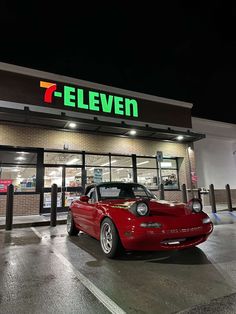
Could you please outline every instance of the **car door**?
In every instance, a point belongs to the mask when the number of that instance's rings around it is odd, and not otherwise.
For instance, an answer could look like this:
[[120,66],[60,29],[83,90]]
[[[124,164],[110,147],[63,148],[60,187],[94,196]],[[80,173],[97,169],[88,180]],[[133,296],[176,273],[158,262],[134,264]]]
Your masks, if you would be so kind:
[[88,192],[87,197],[88,195],[89,199],[88,202],[85,202],[81,205],[79,207],[77,219],[79,224],[80,224],[82,230],[87,233],[93,236],[96,236],[95,231],[95,226],[94,226],[97,213],[97,200],[96,191],[94,187]]

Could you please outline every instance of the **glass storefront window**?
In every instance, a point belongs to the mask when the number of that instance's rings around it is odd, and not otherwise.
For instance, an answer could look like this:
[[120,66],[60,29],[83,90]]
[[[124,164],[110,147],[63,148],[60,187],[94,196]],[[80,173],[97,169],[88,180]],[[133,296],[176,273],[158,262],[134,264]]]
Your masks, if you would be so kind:
[[0,150],[0,160],[2,164],[32,164],[30,165],[36,164],[37,160],[37,155],[36,153],[21,151],[8,151]]
[[142,157],[137,157],[137,168],[155,168],[153,169],[157,168],[157,165],[156,158]]
[[94,183],[109,182],[110,180],[110,168],[100,167],[86,167],[87,179],[87,185]]
[[65,179],[65,186],[68,187],[76,187],[81,186],[82,182],[82,172],[81,168],[66,168]]
[[109,166],[109,156],[107,155],[92,155],[86,154],[85,157],[85,164],[89,166],[101,166],[99,167]]
[[[43,206],[45,208],[51,208],[51,193],[44,193]],[[57,207],[62,207],[62,193],[58,193],[57,196]]]
[[129,182],[133,182],[133,169],[131,168],[112,168],[111,171],[111,177],[112,181]]
[[14,166],[6,166],[0,167],[0,192],[7,192],[6,189],[9,184],[13,184],[15,188],[15,192],[35,192],[36,188],[36,168],[31,166],[20,166],[16,165]]
[[44,187],[46,187],[47,188],[52,186],[52,184],[57,184],[58,187],[61,187],[62,185],[62,167],[45,167],[44,180]]
[[157,169],[137,169],[137,173],[138,183],[142,184],[148,188],[149,189],[157,189],[158,183]]
[[48,152],[44,153],[44,164],[54,164],[71,165],[81,165],[82,163],[82,154],[72,153],[61,153]]
[[177,163],[175,159],[164,159],[162,163],[161,161],[161,169],[177,169]]
[[132,158],[128,156],[111,156],[111,166],[114,167],[132,167]]
[[65,202],[64,206],[66,207],[70,206],[73,201],[77,199],[79,199],[79,197],[83,194],[82,191],[83,190],[78,190],[80,191],[72,192],[65,192]]
[[167,189],[178,189],[179,187],[178,183],[178,179],[177,170],[167,169],[169,170],[163,170],[162,168],[161,175],[162,183],[164,184],[164,188]]
[[172,190],[179,189],[178,175],[177,160],[178,159],[163,159],[163,162],[159,163],[161,164],[161,182],[164,186],[164,189],[167,190]]

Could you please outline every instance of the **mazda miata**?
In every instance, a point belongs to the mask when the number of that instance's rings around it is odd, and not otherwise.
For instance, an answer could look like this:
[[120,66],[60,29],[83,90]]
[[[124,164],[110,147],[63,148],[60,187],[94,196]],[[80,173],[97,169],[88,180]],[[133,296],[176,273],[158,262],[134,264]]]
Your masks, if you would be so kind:
[[201,200],[193,198],[187,203],[183,203],[160,200],[141,184],[117,182],[109,182],[90,185],[86,188],[85,195],[83,195],[72,203],[69,209],[67,219],[67,231],[70,236],[78,234],[80,230],[101,241],[100,242],[102,251],[108,258],[113,258],[119,254],[122,250],[128,251],[137,250],[135,251],[173,250],[193,247],[205,241],[213,230],[213,224],[207,214],[202,211],[202,205]]

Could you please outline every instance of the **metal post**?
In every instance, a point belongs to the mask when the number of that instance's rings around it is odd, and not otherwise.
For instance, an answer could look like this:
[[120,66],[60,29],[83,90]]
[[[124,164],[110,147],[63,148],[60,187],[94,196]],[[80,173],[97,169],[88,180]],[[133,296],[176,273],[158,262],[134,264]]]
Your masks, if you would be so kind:
[[161,182],[160,187],[160,200],[164,200],[165,199],[164,192],[164,186]]
[[183,203],[187,203],[187,191],[186,186],[184,183],[182,186],[182,197]]
[[7,188],[7,192],[6,209],[6,223],[5,230],[12,230],[13,214],[13,205],[14,191],[14,187],[11,183]]
[[200,199],[202,199],[201,196],[201,190],[202,189],[198,188],[197,193],[198,199],[202,200]]
[[231,196],[231,192],[229,184],[226,184],[225,189],[226,187],[226,194],[228,207],[229,211],[233,211],[232,202]]
[[212,213],[216,213],[217,212],[216,209],[215,192],[214,189],[214,185],[212,184],[210,184],[209,188],[210,196],[212,211]]
[[53,184],[51,188],[51,208],[50,225],[51,227],[55,227],[57,222],[57,197],[58,189],[57,184]]

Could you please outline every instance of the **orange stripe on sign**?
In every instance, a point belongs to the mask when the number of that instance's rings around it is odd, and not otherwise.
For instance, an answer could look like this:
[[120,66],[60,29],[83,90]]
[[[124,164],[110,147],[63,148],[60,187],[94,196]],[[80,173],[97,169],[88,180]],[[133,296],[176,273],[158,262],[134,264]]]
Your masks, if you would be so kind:
[[54,83],[47,82],[43,81],[40,81],[40,87],[43,88],[48,88],[54,85],[57,85]]

